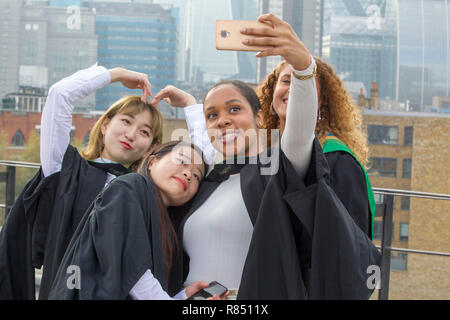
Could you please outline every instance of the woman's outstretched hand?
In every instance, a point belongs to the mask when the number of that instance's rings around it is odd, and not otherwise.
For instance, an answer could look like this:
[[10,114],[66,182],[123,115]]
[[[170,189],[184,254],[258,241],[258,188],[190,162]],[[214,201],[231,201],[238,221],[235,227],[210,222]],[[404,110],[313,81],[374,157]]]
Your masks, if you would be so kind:
[[109,70],[111,79],[111,83],[117,82],[121,82],[124,86],[130,89],[140,89],[143,91],[141,99],[143,102],[147,102],[148,97],[152,95],[151,90],[151,85],[148,79],[148,75],[146,74],[132,71],[122,68],[114,68]]
[[182,108],[193,105],[197,104],[196,100],[193,96],[186,92],[172,85],[168,85],[154,96],[154,99],[150,102],[153,106],[157,107],[161,100],[166,101],[170,105],[177,108]]
[[264,14],[259,17],[257,21],[267,24],[267,27],[261,28],[246,28],[241,30],[241,34],[258,36],[258,38],[247,38],[243,43],[248,46],[268,46],[269,48],[260,52],[255,56],[259,57],[276,56],[282,56],[295,70],[305,70],[310,66],[311,62],[310,53],[306,47],[289,24],[272,14]]

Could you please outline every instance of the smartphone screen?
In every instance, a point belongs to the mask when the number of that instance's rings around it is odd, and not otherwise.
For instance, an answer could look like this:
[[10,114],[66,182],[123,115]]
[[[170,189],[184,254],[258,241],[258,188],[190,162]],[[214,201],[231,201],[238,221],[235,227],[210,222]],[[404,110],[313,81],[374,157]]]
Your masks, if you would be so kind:
[[209,287],[203,289],[188,298],[188,300],[204,300],[216,294],[220,296],[226,292],[227,288],[216,281],[214,281],[210,283]]
[[211,295],[212,296],[216,294],[220,296],[220,295],[224,294],[227,290],[228,289],[219,283],[214,281],[215,282],[211,282],[209,287],[202,289]]

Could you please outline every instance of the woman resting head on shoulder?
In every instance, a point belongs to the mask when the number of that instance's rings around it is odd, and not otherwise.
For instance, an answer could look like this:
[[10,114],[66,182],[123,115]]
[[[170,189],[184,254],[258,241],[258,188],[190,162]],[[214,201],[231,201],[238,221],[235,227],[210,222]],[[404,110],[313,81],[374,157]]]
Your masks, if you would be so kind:
[[[71,241],[59,270],[50,295],[50,299],[172,299],[165,291],[168,285],[168,278],[173,266],[173,260],[179,247],[175,231],[167,211],[167,207],[183,205],[195,195],[205,174],[206,168],[202,153],[195,145],[178,141],[172,141],[153,148],[140,165],[137,173],[124,175],[113,180],[99,195],[91,205]],[[183,298],[188,297],[209,284],[197,281],[176,296]],[[71,266],[77,266],[79,278],[69,278],[73,275],[69,271]]]

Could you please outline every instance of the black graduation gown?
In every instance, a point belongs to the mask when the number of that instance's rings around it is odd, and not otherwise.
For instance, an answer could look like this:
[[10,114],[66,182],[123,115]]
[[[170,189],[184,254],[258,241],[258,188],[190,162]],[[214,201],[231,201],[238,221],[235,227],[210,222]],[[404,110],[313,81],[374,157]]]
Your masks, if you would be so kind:
[[96,164],[82,158],[76,149],[69,145],[63,159],[61,171],[44,178],[41,170],[33,177],[20,194],[6,220],[0,235],[0,300],[11,299],[35,299],[35,283],[34,268],[43,268],[39,299],[46,299],[60,263],[68,244],[84,213],[89,206],[104,186],[108,171],[118,175],[128,172],[122,165],[106,164]]
[[[366,271],[369,265],[379,264],[381,256],[378,250],[356,224],[329,185],[329,169],[319,142],[315,138],[309,170],[304,183],[281,150],[278,158],[273,156],[272,161],[279,161],[279,169],[274,176],[260,175],[261,164],[244,166],[240,171],[241,190],[254,229],[239,288],[238,299],[367,299],[372,294],[366,285],[367,276]],[[179,238],[182,242],[184,223],[189,217],[212,193],[218,187],[219,182],[205,180],[191,204],[188,213],[180,225]],[[184,271],[171,277],[173,289],[182,284],[188,273],[189,258],[184,251]]]
[[[59,269],[48,299],[80,300],[89,299],[126,299],[131,289],[149,268],[164,288],[166,284],[157,201],[154,184],[151,180],[138,174],[132,173],[113,180],[96,199],[83,218],[70,243]],[[75,287],[75,279],[76,273],[71,265],[79,268],[79,287]],[[67,286],[68,280],[73,286]]]
[[352,155],[346,152],[340,151],[324,153],[330,169],[330,186],[334,191],[358,226],[364,232],[371,238],[372,228],[371,223],[372,219],[370,210],[366,183],[364,174],[361,167]]

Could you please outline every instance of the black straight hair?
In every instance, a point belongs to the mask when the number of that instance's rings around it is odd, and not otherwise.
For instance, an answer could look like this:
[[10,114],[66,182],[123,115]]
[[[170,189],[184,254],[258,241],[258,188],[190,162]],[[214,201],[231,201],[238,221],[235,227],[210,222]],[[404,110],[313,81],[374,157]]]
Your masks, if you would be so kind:
[[[158,211],[162,241],[164,261],[167,281],[171,270],[176,253],[179,248],[178,238],[171,219],[167,209],[163,204],[158,188],[156,193],[158,205]],[[174,150],[175,147],[180,146],[186,146],[190,147],[196,151],[201,155],[206,175],[207,169],[207,165],[202,150],[193,144],[181,141],[171,141],[154,147],[148,155],[141,162],[137,170],[138,173],[152,180],[150,174],[149,165],[152,160],[150,156],[155,156],[156,159],[160,159],[167,155]]]
[[261,108],[261,105],[258,97],[255,91],[252,87],[245,83],[241,81],[237,80],[225,80],[216,84],[209,89],[205,96],[205,100],[210,91],[214,89],[223,85],[231,85],[235,87],[240,93],[241,95],[245,97],[247,101],[250,105],[252,109],[254,115],[256,116]]

